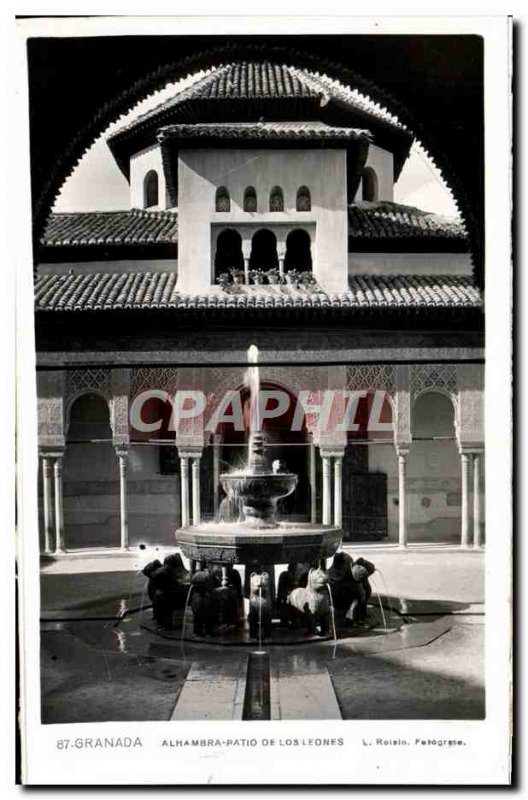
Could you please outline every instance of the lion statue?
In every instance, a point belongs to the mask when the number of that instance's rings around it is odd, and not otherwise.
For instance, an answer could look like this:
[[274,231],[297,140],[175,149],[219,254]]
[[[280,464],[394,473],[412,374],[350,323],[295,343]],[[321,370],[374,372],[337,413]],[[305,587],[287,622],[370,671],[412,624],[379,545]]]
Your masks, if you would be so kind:
[[196,636],[213,636],[215,624],[217,620],[214,598],[214,583],[210,572],[206,569],[201,569],[194,572],[191,578],[192,591],[191,596],[191,607],[193,614],[193,631]]
[[217,617],[220,625],[234,626],[238,627],[240,624],[240,618],[243,612],[243,605],[241,581],[239,573],[230,565],[225,568],[227,581],[227,585],[223,585],[223,571],[221,566],[216,565],[209,568],[213,582],[213,598]]
[[345,623],[351,625],[364,625],[367,620],[367,607],[371,596],[372,590],[370,585],[369,578],[375,571],[375,566],[370,562],[362,558],[358,558],[351,567],[351,574],[354,584],[355,592],[350,606],[345,615]]
[[291,592],[287,600],[290,612],[290,621],[296,626],[304,625],[307,629],[309,635],[314,635],[319,627],[320,635],[324,636],[329,633],[331,616],[329,597],[327,585],[328,577],[324,570],[311,568],[308,574],[307,584],[306,588],[298,587]]
[[272,602],[270,586],[270,577],[268,572],[263,571],[259,573],[253,572],[250,577],[250,590],[248,619],[249,625],[249,634],[251,638],[256,639],[259,637],[259,622],[262,627],[262,638],[269,638],[271,635],[272,613]]
[[163,564],[157,559],[144,567],[142,572],[148,579],[147,593],[152,604],[153,616],[160,627],[170,629],[174,627],[174,611],[184,608],[190,580],[190,576],[183,563],[180,554],[177,553],[166,557]]
[[308,574],[310,568],[309,564],[294,562],[290,562],[286,570],[280,573],[277,590],[277,598],[276,602],[277,612],[281,622],[281,626],[285,627],[289,627],[289,619],[288,598],[292,591],[299,587],[306,587]]

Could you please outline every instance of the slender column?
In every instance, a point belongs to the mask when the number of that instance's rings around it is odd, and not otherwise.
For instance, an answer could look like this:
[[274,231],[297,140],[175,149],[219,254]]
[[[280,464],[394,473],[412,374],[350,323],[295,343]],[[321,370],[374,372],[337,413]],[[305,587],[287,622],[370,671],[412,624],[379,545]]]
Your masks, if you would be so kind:
[[480,454],[476,452],[473,456],[473,547],[478,550],[481,546],[481,539],[480,494]]
[[317,520],[316,497],[316,452],[314,443],[311,440],[309,448],[309,473],[310,487],[311,509],[311,523],[316,524]]
[[286,246],[285,242],[277,242],[277,252],[279,267],[279,273],[282,277],[284,274],[284,266],[286,251]]
[[470,513],[470,456],[466,453],[461,453],[462,502],[461,537],[461,548],[467,548],[469,541]]
[[244,281],[247,286],[250,282],[249,277],[249,265],[252,246],[252,242],[250,238],[249,240],[242,240],[242,252],[244,264]]
[[340,527],[342,526],[343,517],[342,510],[342,470],[343,460],[342,456],[336,456],[334,460],[334,525]]
[[398,449],[398,525],[399,547],[406,548],[408,543],[407,516],[407,500],[406,483],[407,461],[408,450]]
[[128,514],[127,491],[127,464],[128,450],[125,448],[116,448],[116,453],[119,463],[120,506],[120,547],[123,551],[127,549],[129,540],[128,531]]
[[191,470],[192,476],[192,517],[193,525],[199,525],[201,520],[200,484],[200,456],[193,458]]
[[213,438],[213,510],[215,521],[218,517],[219,505],[219,472],[220,474],[219,465],[219,437],[215,435]]
[[62,462],[64,458],[60,455],[55,457],[54,466],[55,521],[55,552],[58,553],[64,549],[64,525],[63,502]]
[[43,498],[44,528],[45,539],[44,550],[45,553],[52,553],[51,543],[53,534],[53,514],[52,507],[53,503],[52,496],[51,467],[51,459],[48,457],[42,457],[43,489]]
[[323,455],[322,459],[323,475],[323,496],[322,521],[324,525],[331,525],[331,460],[330,456]]
[[181,476],[181,521],[182,527],[188,526],[190,521],[189,510],[189,458],[186,456],[180,456]]

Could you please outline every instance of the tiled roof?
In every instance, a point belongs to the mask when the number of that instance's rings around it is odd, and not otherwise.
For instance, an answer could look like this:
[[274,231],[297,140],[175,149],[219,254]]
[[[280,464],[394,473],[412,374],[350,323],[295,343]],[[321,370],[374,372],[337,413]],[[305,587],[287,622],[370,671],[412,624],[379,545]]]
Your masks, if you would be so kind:
[[279,122],[236,122],[214,123],[178,124],[162,127],[157,138],[162,141],[169,138],[226,139],[260,139],[267,140],[271,139],[316,140],[356,140],[362,138],[371,140],[372,136],[368,130],[329,125],[319,121],[307,122],[294,121],[290,122],[283,121]]
[[324,120],[330,107],[346,120],[351,115],[360,119],[360,124],[354,123],[354,127],[382,129],[390,134],[390,149],[395,151],[395,176],[397,177],[408,154],[413,137],[395,117],[359,93],[344,86],[324,75],[315,74],[304,69],[263,60],[234,62],[214,68],[211,72],[157,106],[122,125],[108,137],[107,142],[123,172],[129,176],[129,153],[152,142],[159,127],[176,123],[197,123],[214,119],[259,119],[262,115],[267,116],[272,104],[275,110],[270,118],[305,118],[307,105],[310,109],[309,116],[319,115]]
[[244,99],[252,97],[303,97],[308,96],[317,97],[321,96],[321,89],[306,82],[302,70],[265,60],[261,62],[250,61],[246,62],[234,62],[220,67],[193,86],[188,95],[193,98],[239,98]]
[[234,294],[215,287],[209,293],[201,295],[181,294],[177,289],[177,275],[174,271],[153,273],[136,273],[73,275],[42,275],[37,277],[35,288],[35,305],[37,311],[56,311],[164,309],[188,310],[199,309],[280,309],[284,308],[387,309],[460,309],[481,308],[480,291],[467,276],[383,276],[357,275],[350,278],[348,291],[342,294],[330,294],[319,290],[272,286],[264,288],[242,287]]
[[177,213],[169,211],[150,211],[133,209],[126,211],[57,213],[51,214],[40,242],[44,246],[141,245],[177,242],[178,220]]
[[150,120],[164,117],[173,109],[190,101],[235,99],[240,100],[252,99],[303,98],[309,97],[317,100],[324,106],[333,96],[344,104],[370,115],[394,127],[404,129],[395,117],[356,91],[348,89],[329,77],[313,73],[297,67],[265,61],[235,62],[220,66],[182,91],[123,126],[116,132],[115,136],[142,125]]
[[294,68],[265,61],[260,62],[236,62],[217,67],[208,74],[172,97],[123,126],[110,137],[109,141],[128,131],[143,126],[150,121],[158,118],[162,119],[170,114],[171,110],[190,101],[203,100],[265,98],[298,98],[302,97],[323,98],[325,93],[321,88],[306,82],[303,78],[303,73]]
[[[51,214],[41,240],[41,245],[48,246],[128,245],[169,244],[178,242],[178,211],[152,211],[130,210],[110,212],[79,212]],[[463,226],[455,220],[410,207],[388,202],[369,203],[365,202],[349,206],[349,236],[356,240],[380,240],[415,238],[426,240],[431,239],[465,240],[466,236]]]
[[466,235],[463,225],[458,220],[442,216],[416,208],[391,202],[369,202],[365,201],[350,205],[348,210],[349,224],[349,237],[376,239],[399,238],[428,238],[435,237],[459,239],[465,239]]

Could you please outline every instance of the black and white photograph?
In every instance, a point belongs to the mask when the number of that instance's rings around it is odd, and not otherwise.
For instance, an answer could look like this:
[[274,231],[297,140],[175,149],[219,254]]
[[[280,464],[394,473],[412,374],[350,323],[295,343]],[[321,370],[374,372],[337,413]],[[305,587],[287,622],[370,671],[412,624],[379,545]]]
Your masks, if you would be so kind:
[[[29,244],[21,257],[28,307],[23,328],[33,360],[22,363],[30,421],[20,433],[27,465],[20,500],[22,700],[27,728],[22,735],[26,782],[49,783],[156,783],[222,783],[480,783],[472,769],[481,734],[496,752],[482,772],[483,782],[508,783],[508,652],[510,644],[509,385],[499,399],[497,372],[509,377],[509,175],[490,192],[491,145],[500,165],[508,163],[507,74],[507,18],[497,18],[496,37],[472,24],[385,23],[279,28],[224,21],[226,31],[174,24],[177,18],[147,19],[19,19],[24,65],[30,190],[20,225]],[[502,58],[503,78],[492,106],[500,132],[487,134],[487,78],[494,47]],[[29,741],[32,728],[47,741],[48,756]],[[504,296],[495,290],[498,272],[504,279]],[[504,497],[503,517],[491,510]],[[490,564],[501,562],[491,586]]]

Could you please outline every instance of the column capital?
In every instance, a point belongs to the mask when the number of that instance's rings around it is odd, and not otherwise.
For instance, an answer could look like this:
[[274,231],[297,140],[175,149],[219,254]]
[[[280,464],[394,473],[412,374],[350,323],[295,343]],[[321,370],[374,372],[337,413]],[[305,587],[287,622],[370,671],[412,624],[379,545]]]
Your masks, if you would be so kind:
[[458,446],[459,454],[462,455],[480,455],[484,453],[484,443],[468,442],[459,442]]
[[395,447],[398,458],[405,458],[409,455],[410,449],[410,443],[395,443]]
[[183,447],[178,447],[178,454],[180,458],[194,459],[198,459],[202,457],[203,451],[203,447],[192,447],[187,446]]
[[47,448],[39,447],[39,457],[46,459],[62,459],[65,454],[65,447],[59,447]]
[[121,459],[121,458],[125,458],[128,456],[129,452],[129,445],[125,444],[122,443],[118,445],[114,445],[114,448],[117,456]]
[[341,459],[344,457],[345,449],[344,447],[333,447],[323,446],[319,446],[321,458],[332,458]]

